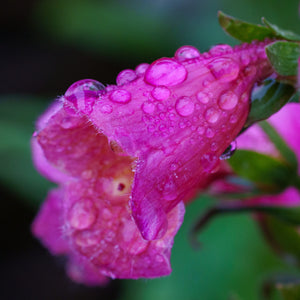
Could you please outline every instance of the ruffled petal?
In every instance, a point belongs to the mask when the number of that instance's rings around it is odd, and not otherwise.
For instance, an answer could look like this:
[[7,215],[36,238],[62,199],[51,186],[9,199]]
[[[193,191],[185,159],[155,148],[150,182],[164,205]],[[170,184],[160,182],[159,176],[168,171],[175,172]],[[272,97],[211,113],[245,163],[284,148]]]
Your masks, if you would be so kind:
[[50,191],[47,197],[34,221],[32,225],[32,231],[35,236],[40,239],[42,243],[46,246],[53,255],[67,254],[69,250],[68,242],[64,234],[64,228],[63,207],[63,203],[64,193],[63,189],[55,189]]

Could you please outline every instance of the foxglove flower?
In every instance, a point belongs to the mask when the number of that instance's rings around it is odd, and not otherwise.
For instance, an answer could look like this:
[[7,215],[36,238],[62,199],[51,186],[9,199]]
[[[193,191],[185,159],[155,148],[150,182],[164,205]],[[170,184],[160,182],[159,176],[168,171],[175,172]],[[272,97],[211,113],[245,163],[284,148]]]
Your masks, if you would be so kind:
[[84,80],[74,83],[67,91],[39,120],[32,142],[34,161],[39,171],[51,180],[59,184],[59,188],[51,192],[33,225],[33,233],[55,254],[66,254],[69,258],[69,275],[76,280],[87,283],[102,283],[105,276],[121,278],[132,278],[161,276],[171,273],[169,258],[174,236],[181,224],[184,212],[183,201],[188,201],[199,187],[205,185],[209,176],[218,166],[220,156],[240,131],[249,113],[249,96],[254,83],[268,76],[273,72],[263,49],[268,41],[242,45],[234,48],[226,45],[215,46],[208,53],[200,54],[198,50],[190,46],[185,46],[178,49],[173,58],[162,58],[150,64],[141,64],[134,70],[124,70],[117,77],[117,85],[105,86],[94,80]]

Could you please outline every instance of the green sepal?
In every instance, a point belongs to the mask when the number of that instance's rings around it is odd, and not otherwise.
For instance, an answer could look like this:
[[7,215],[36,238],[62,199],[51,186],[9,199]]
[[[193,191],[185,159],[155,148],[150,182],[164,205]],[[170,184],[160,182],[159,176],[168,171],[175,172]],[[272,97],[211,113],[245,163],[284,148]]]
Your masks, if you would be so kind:
[[218,17],[219,23],[225,32],[231,36],[243,42],[250,42],[253,40],[258,40],[262,41],[267,38],[275,38],[276,36],[273,30],[267,27],[246,22],[235,18],[226,14],[219,10]]
[[282,38],[286,40],[295,41],[300,41],[300,35],[288,30],[285,30],[280,28],[276,25],[271,23],[264,18],[262,18],[262,22],[267,26],[267,28],[271,29],[277,37]]
[[278,74],[285,76],[293,76],[297,75],[298,69],[298,59],[300,55],[300,44],[295,42],[279,41],[271,44],[266,47],[266,53],[272,65]]
[[281,109],[293,96],[295,92],[295,88],[291,85],[284,83],[279,82],[271,78],[264,80],[261,84],[253,89],[251,96],[251,108],[246,122],[244,128],[246,128],[255,123],[269,118],[272,115]]
[[270,189],[276,191],[282,190],[290,185],[291,179],[295,177],[295,181],[297,181],[297,173],[294,174],[294,168],[277,159],[264,154],[252,151],[246,150],[240,150],[236,151],[234,155],[228,160],[228,162],[235,173],[239,176],[248,180],[255,183],[262,188]]

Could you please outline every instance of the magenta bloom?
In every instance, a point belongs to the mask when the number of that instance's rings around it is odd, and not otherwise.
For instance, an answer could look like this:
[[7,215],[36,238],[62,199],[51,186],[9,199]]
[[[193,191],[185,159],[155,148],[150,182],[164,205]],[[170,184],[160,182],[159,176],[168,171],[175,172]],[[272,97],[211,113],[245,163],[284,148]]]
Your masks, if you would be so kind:
[[84,80],[74,83],[40,119],[32,142],[35,163],[40,172],[61,187],[51,192],[33,225],[33,233],[55,254],[66,254],[69,258],[68,274],[78,281],[88,283],[102,283],[106,276],[121,278],[155,277],[169,274],[171,270],[169,259],[174,237],[182,222],[184,213],[183,202],[191,198],[199,186],[203,186],[210,174],[216,170],[220,156],[240,131],[247,117],[249,109],[249,95],[254,83],[270,75],[272,71],[264,50],[266,43],[243,44],[234,48],[226,45],[215,46],[207,53],[201,54],[192,46],[184,46],[177,50],[174,58],[162,58],[150,64],[141,64],[134,70],[124,70],[117,76],[117,85],[105,86],[94,80]]

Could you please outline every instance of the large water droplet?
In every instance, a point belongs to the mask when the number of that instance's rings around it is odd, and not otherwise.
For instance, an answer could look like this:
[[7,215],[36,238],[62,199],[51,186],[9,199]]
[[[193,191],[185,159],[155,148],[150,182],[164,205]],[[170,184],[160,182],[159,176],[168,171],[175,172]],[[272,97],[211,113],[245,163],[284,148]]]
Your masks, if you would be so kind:
[[136,72],[130,69],[126,69],[126,70],[121,71],[118,75],[116,79],[116,84],[120,86],[128,83],[136,79],[137,77]]
[[150,65],[145,74],[145,81],[150,84],[156,86],[174,86],[181,83],[186,79],[187,75],[187,71],[183,65],[173,59],[167,58],[161,58]]
[[204,104],[207,104],[210,100],[210,95],[208,93],[200,91],[201,92],[198,92],[196,96],[198,101],[199,101]]
[[229,58],[217,58],[213,60],[212,60],[208,66],[210,69],[215,78],[221,82],[229,82],[237,78],[240,70],[238,63]]
[[176,101],[176,103],[175,108],[178,114],[182,116],[187,116],[191,115],[194,111],[194,104],[191,99],[192,98],[184,96],[180,98]]
[[127,103],[131,101],[131,95],[128,91],[123,89],[119,89],[112,92],[109,97],[111,101],[118,103],[126,104]]
[[74,83],[68,88],[65,94],[66,99],[67,98],[75,93],[82,91],[100,91],[105,90],[105,86],[99,82],[95,80],[91,79],[83,79],[85,80],[81,80]]
[[135,70],[136,74],[140,76],[141,75],[143,75],[146,71],[148,69],[149,65],[148,63],[143,63],[139,65],[138,65]]
[[151,94],[155,100],[162,101],[168,99],[170,95],[170,91],[167,87],[161,86],[157,86],[159,87],[155,87],[152,91]]
[[223,153],[219,158],[221,160],[226,160],[230,158],[234,153],[236,151],[237,145],[236,141],[233,141],[226,149]]
[[64,107],[67,113],[71,115],[76,115],[76,112],[79,111],[85,114],[89,114],[92,112],[95,101],[99,96],[100,92],[105,92],[105,87],[99,82],[95,80],[90,79],[81,80],[76,82],[70,86],[63,97],[64,101]]
[[207,109],[204,115],[206,120],[210,123],[216,123],[218,121],[220,114],[220,112],[216,109],[213,107]]
[[147,101],[143,103],[142,108],[143,111],[148,114],[152,114],[154,112],[155,108],[155,104],[151,102]]
[[175,58],[176,58],[180,61],[182,61],[195,58],[200,57],[200,52],[195,47],[191,46],[182,46],[177,50],[175,54]]
[[226,92],[220,96],[218,103],[221,108],[225,110],[232,110],[237,105],[238,101],[238,97],[234,92],[230,91]]

